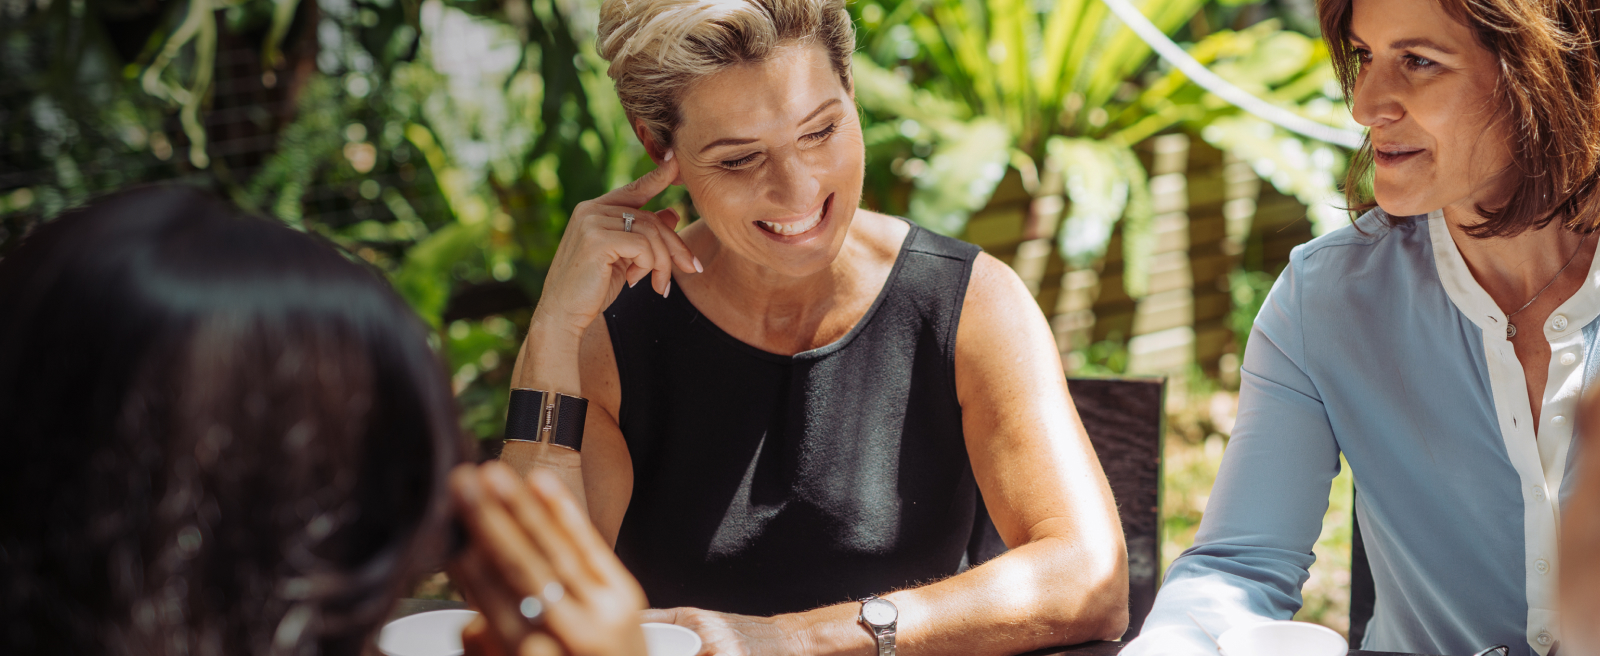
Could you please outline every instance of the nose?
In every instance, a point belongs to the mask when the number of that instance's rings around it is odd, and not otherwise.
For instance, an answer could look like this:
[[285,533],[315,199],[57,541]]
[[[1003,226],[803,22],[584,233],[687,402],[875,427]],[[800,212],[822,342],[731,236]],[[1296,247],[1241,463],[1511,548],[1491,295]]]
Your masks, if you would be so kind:
[[806,161],[804,154],[791,148],[772,154],[773,160],[768,170],[772,172],[767,181],[767,195],[773,203],[794,213],[805,212],[813,208],[821,189],[821,185],[818,174],[813,163]]
[[1404,106],[1401,101],[1399,91],[1404,82],[1396,72],[1388,71],[1385,67],[1368,64],[1359,72],[1353,91],[1352,116],[1361,125],[1371,128],[1381,127],[1399,121],[1405,114]]

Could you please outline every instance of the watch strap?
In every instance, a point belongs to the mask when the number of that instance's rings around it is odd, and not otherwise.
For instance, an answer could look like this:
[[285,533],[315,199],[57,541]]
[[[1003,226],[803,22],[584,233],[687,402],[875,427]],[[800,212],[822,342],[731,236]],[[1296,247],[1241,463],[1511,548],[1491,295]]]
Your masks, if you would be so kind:
[[876,639],[878,656],[896,656],[896,632],[895,628],[885,628],[873,633]]
[[506,440],[549,444],[581,452],[587,405],[587,399],[547,391],[526,389],[512,389],[510,397],[505,435]]

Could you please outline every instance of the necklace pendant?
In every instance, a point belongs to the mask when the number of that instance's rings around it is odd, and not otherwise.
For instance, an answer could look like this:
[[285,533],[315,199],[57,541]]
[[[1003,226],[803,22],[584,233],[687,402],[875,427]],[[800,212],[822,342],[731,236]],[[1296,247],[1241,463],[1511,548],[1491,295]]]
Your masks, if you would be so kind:
[[1512,323],[1508,321],[1506,332],[1506,338],[1509,342],[1517,333],[1516,326]]

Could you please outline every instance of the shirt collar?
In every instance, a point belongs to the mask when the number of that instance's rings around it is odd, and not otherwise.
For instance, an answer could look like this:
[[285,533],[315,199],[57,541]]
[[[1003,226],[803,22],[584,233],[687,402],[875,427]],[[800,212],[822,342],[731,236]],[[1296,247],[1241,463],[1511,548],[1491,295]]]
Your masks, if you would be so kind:
[[[1467,318],[1484,330],[1496,329],[1494,334],[1504,334],[1507,316],[1471,274],[1449,230],[1441,209],[1426,215],[1437,273],[1450,299]],[[1584,285],[1552,313],[1552,317],[1562,315],[1575,327],[1586,326],[1600,315],[1600,240],[1596,240],[1597,256],[1593,259]]]

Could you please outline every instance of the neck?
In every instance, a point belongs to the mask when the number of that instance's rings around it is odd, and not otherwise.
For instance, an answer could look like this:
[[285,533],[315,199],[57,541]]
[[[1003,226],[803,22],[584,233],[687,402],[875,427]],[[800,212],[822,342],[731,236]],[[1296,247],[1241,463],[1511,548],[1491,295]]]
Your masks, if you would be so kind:
[[1593,255],[1578,252],[1587,242],[1585,234],[1572,231],[1554,222],[1544,227],[1508,237],[1477,238],[1467,234],[1466,229],[1481,222],[1482,218],[1470,209],[1446,207],[1444,217],[1456,245],[1474,278],[1506,313],[1514,313],[1558,277],[1573,275],[1583,276]]
[[700,287],[723,299],[737,299],[737,304],[750,316],[761,316],[769,328],[798,327],[812,324],[830,309],[843,291],[853,288],[860,280],[862,273],[856,265],[862,260],[861,251],[865,248],[852,225],[839,253],[828,266],[817,272],[803,277],[788,276],[758,264],[721,245],[709,229],[703,232],[704,246],[697,245],[693,248],[698,254],[703,248],[706,254],[701,256],[707,271],[701,278]]

